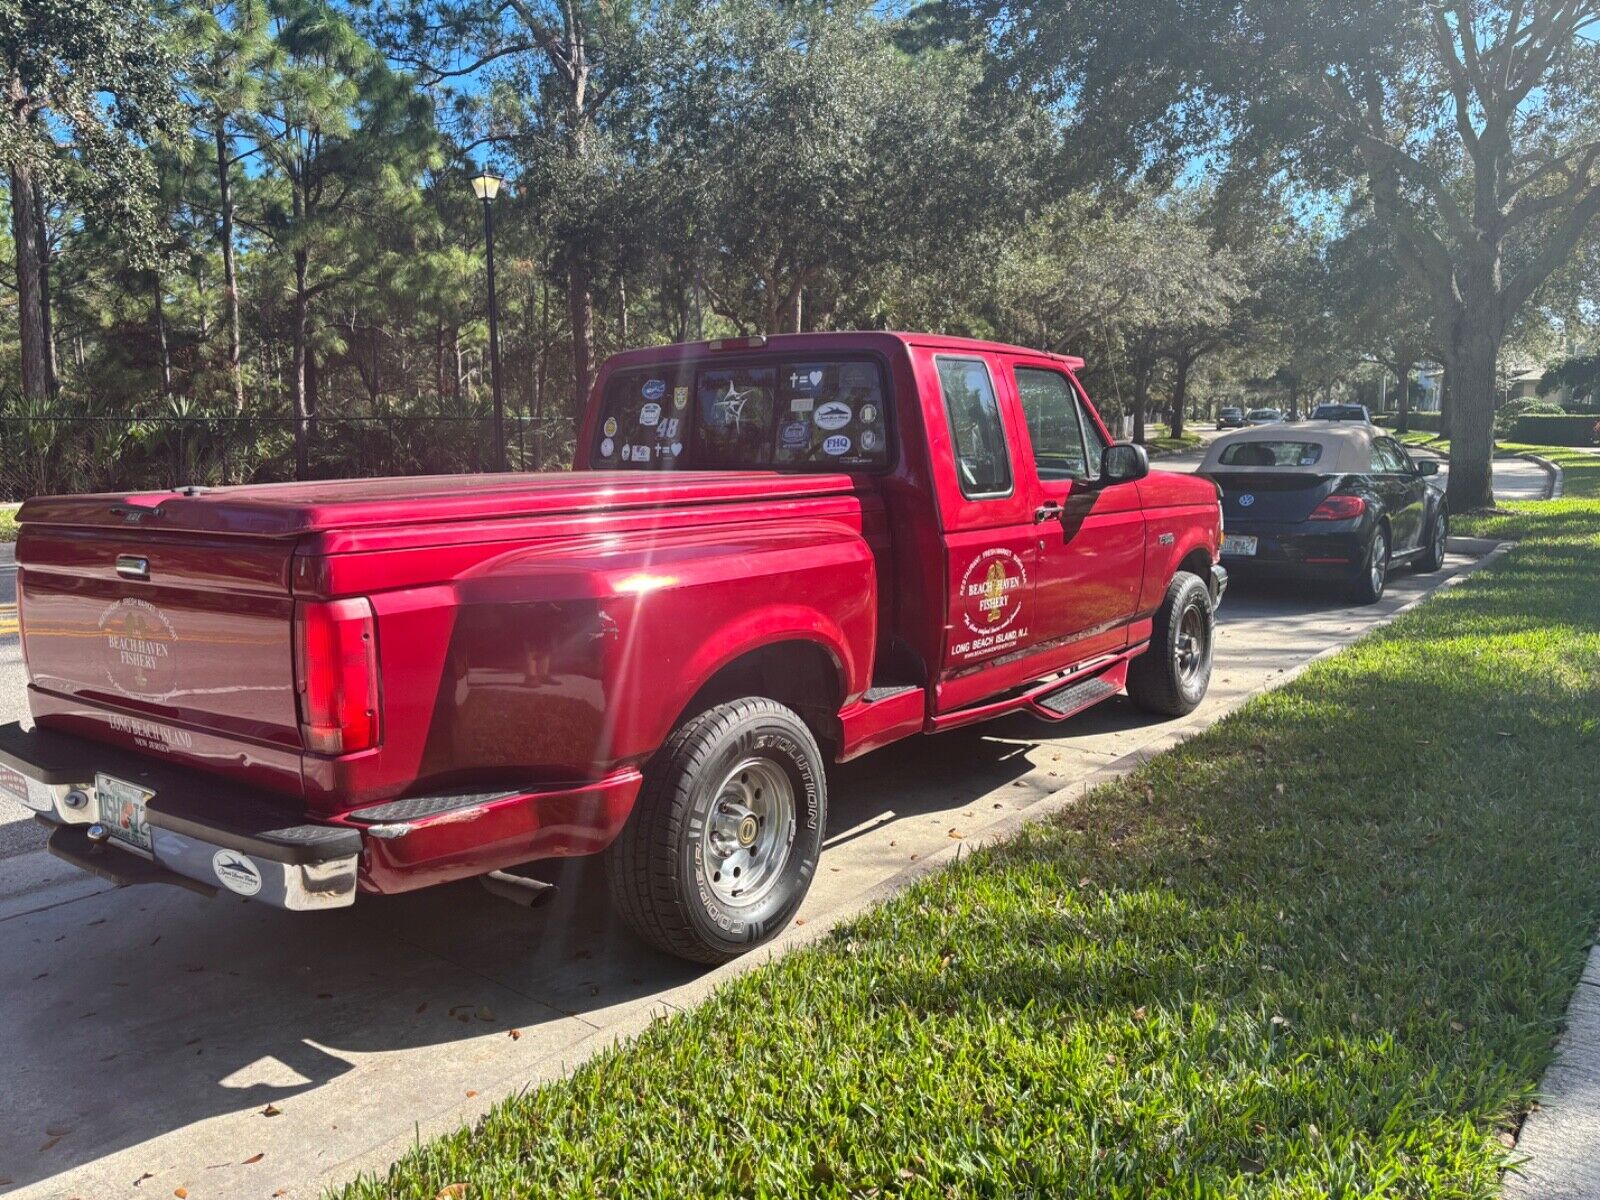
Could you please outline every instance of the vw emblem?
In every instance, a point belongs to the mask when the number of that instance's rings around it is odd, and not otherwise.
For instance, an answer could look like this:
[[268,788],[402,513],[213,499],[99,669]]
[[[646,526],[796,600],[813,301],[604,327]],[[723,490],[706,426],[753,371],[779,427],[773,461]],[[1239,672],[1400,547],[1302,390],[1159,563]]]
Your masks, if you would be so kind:
[[1239,496],[1239,503],[1241,507],[1249,507],[1253,505],[1255,501],[1255,495],[1247,493]]

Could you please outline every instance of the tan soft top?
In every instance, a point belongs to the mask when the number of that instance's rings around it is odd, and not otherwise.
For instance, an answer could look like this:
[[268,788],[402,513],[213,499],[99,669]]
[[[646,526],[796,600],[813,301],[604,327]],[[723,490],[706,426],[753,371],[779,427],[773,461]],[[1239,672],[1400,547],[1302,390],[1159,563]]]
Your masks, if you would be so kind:
[[[1337,474],[1368,473],[1372,471],[1372,444],[1375,438],[1386,436],[1386,431],[1374,426],[1356,423],[1324,421],[1305,421],[1251,427],[1223,435],[1210,444],[1199,470],[1204,473],[1219,470],[1257,470],[1292,473]],[[1275,443],[1311,443],[1321,446],[1322,452],[1316,462],[1307,465],[1246,462],[1221,463],[1221,456],[1228,447],[1246,443]]]

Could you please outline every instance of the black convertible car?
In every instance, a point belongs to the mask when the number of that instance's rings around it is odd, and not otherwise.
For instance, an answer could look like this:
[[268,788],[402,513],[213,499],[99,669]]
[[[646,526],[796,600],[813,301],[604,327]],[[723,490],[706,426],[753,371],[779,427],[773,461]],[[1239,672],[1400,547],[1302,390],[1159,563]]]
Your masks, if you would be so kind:
[[1212,443],[1199,470],[1221,488],[1224,519],[1223,561],[1231,572],[1287,575],[1345,583],[1358,601],[1371,602],[1381,599],[1391,567],[1404,563],[1432,572],[1444,563],[1449,517],[1436,461],[1414,461],[1399,443],[1374,426],[1318,424],[1267,425],[1223,436]]

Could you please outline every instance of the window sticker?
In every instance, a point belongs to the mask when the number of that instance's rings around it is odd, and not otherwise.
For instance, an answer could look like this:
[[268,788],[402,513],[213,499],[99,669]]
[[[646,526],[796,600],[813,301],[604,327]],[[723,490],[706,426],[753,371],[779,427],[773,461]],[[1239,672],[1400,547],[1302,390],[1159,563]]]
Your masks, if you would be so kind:
[[687,407],[689,388],[684,385],[679,385],[674,388],[673,401],[673,407],[675,411],[680,412],[684,411]]
[[608,458],[613,457],[615,450],[615,445],[614,440],[610,437],[605,437],[600,444],[600,452],[603,457]]
[[863,424],[875,424],[879,416],[879,410],[875,404],[868,403],[862,405],[859,411],[859,417]]
[[701,370],[696,387],[696,420],[693,431],[697,465],[764,465],[773,461],[776,367],[760,367],[738,367]]
[[803,449],[809,447],[811,434],[806,423],[799,421],[785,422],[780,428],[779,435],[780,446],[785,449]]
[[644,427],[654,427],[659,424],[661,416],[661,406],[656,403],[646,403],[640,411],[639,422]]
[[852,441],[848,436],[836,434],[827,438],[822,445],[825,453],[835,457],[844,455],[851,449]]
[[618,431],[618,423],[615,417],[607,417],[603,426],[603,433],[606,438],[614,438]]
[[830,431],[837,431],[850,424],[855,414],[849,405],[836,401],[829,401],[816,409],[813,418],[818,427]]
[[660,401],[666,392],[666,385],[664,380],[657,378],[651,378],[644,383],[641,389],[641,395],[647,401]]

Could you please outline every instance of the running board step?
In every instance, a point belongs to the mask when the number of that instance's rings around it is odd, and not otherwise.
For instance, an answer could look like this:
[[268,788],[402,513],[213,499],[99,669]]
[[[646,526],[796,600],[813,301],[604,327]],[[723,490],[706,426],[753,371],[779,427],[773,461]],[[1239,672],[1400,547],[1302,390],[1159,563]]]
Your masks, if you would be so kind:
[[1044,719],[1056,721],[1064,720],[1114,694],[1119,689],[1104,677],[1100,676],[1071,683],[1033,699],[1030,704]]

